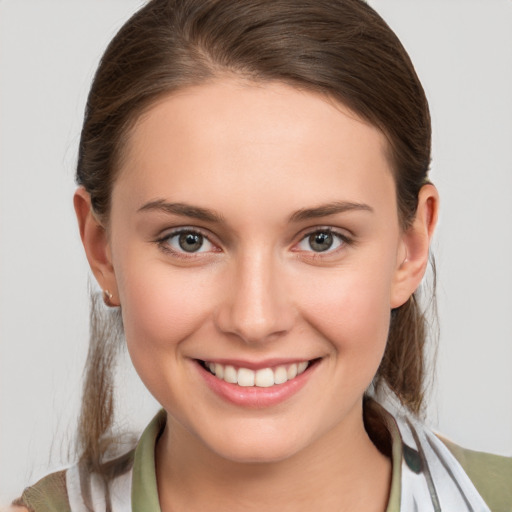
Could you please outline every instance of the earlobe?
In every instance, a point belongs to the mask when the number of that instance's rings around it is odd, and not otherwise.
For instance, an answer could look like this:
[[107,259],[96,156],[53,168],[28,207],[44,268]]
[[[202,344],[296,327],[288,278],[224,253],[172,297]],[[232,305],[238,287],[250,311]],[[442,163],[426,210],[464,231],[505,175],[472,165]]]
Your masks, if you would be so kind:
[[420,285],[428,264],[430,244],[437,222],[439,207],[439,198],[437,190],[431,183],[422,187],[418,196],[418,204],[415,218],[409,227],[401,236],[401,249],[397,258],[397,264],[391,298],[391,309],[396,308],[404,304]]
[[118,293],[114,270],[111,259],[111,253],[106,229],[95,215],[92,207],[89,193],[83,187],[79,187],[75,192],[73,200],[79,227],[79,231],[90,267],[98,283],[103,290],[108,290],[109,298],[109,305],[114,306],[118,305]]

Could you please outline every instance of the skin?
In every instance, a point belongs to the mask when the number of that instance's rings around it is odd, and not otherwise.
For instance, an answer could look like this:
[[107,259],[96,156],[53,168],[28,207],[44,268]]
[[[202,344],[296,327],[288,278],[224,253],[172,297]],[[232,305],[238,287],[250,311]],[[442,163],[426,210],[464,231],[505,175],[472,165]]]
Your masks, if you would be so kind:
[[[168,423],[156,449],[159,496],[163,510],[282,510],[386,510],[392,464],[372,445],[362,421],[362,396],[376,373],[385,348],[391,309],[402,305],[418,287],[428,262],[428,246],[436,222],[438,199],[433,185],[421,189],[416,219],[406,232],[400,230],[392,171],[386,153],[385,135],[342,106],[320,96],[277,83],[257,84],[222,78],[215,82],[181,91],[159,101],[138,120],[130,135],[123,163],[113,189],[111,215],[107,226],[102,226],[91,211],[89,195],[81,188],[74,195],[82,238],[91,267],[101,287],[111,292],[113,305],[121,305],[128,349],[134,365],[144,383],[168,413]],[[293,360],[319,359],[303,388],[281,404],[251,409],[228,402],[212,391],[200,376],[196,360],[235,359],[256,362],[274,358]],[[198,253],[183,252],[173,230],[190,227],[207,237]],[[155,202],[179,203],[214,211],[219,218],[215,221],[155,208]],[[358,208],[290,219],[299,212],[332,203],[357,204]],[[313,250],[308,235],[333,230],[333,246],[322,252]]]

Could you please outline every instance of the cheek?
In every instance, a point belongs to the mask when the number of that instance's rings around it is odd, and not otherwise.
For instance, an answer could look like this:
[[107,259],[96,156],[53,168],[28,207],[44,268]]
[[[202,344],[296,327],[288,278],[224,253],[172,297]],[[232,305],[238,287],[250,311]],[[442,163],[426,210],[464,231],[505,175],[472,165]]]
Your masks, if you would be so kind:
[[336,387],[332,391],[336,400],[341,388],[349,396],[360,398],[373,380],[379,368],[386,346],[390,320],[390,312],[383,294],[376,293],[375,282],[364,283],[360,280],[351,283],[347,280],[344,287],[332,287],[329,292],[322,293],[322,297],[312,301],[309,310],[308,321],[322,337],[330,343],[332,356],[328,360],[333,373],[338,378]]
[[208,315],[211,303],[210,292],[214,287],[211,282],[211,277],[202,272],[191,272],[174,269],[164,263],[139,259],[134,261],[126,257],[120,264],[117,273],[125,332],[128,347],[132,352],[147,348],[150,344],[153,351],[165,351],[181,342],[196,331]]
[[[183,398],[179,391],[187,376],[186,353],[187,339],[203,329],[208,318],[211,305],[211,291],[214,287],[209,276],[178,271],[161,262],[149,261],[142,258],[129,258],[125,256],[116,269],[122,309],[123,322],[127,348],[134,367],[145,386],[161,404],[171,411]],[[183,403],[182,407],[191,407]]]
[[359,267],[338,269],[330,275],[316,276],[314,286],[302,287],[303,303],[303,315],[324,337],[330,340],[337,352],[358,356],[362,361],[371,360],[378,365],[386,344],[390,319],[390,306],[391,274],[384,273],[371,266],[357,266]]

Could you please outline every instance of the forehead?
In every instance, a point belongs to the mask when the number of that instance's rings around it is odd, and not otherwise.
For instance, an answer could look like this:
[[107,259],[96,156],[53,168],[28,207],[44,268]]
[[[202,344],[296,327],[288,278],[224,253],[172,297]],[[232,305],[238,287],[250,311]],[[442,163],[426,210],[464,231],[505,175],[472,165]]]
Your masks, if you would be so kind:
[[268,195],[271,202],[277,199],[275,191],[286,192],[288,203],[295,197],[297,204],[306,199],[311,203],[343,199],[356,201],[372,197],[376,200],[384,193],[394,197],[394,184],[387,156],[387,141],[383,134],[375,127],[362,120],[344,106],[318,94],[303,91],[281,83],[255,84],[232,80],[224,80],[185,89],[162,98],[143,114],[133,128],[126,144],[122,167],[114,188],[114,196],[121,194],[138,203],[162,197],[172,200],[208,202],[219,196],[234,202],[232,198],[242,195],[244,204],[261,202]]

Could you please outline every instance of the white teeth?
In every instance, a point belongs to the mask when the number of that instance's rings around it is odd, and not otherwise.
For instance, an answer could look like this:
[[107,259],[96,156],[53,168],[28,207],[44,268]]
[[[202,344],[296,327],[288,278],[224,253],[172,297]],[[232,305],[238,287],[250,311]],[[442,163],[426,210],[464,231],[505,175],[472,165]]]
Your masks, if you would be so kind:
[[235,368],[233,366],[227,365],[224,369],[224,380],[229,383],[233,383],[236,384],[237,382],[237,372]]
[[297,364],[293,364],[288,367],[287,374],[288,380],[290,380],[296,377],[297,375]]
[[217,363],[214,365],[215,369],[215,375],[221,379],[225,378],[224,377],[224,367],[220,364]]
[[308,362],[302,362],[297,365],[297,374],[299,374],[303,373],[306,369],[308,365]]
[[210,371],[216,377],[229,383],[236,384],[243,387],[269,387],[281,384],[293,379],[304,372],[309,367],[309,361],[303,361],[299,363],[293,363],[289,365],[283,365],[272,368],[263,368],[256,371],[245,368],[236,368],[230,364],[225,366],[219,363],[206,362],[205,365]]
[[255,380],[255,372],[249,369],[244,368],[240,368],[238,371],[237,375],[238,385],[244,387],[250,387],[254,386]]
[[274,383],[277,384],[281,384],[287,382],[288,379],[286,367],[282,366],[278,366],[274,371]]
[[265,368],[257,371],[255,375],[255,385],[258,387],[269,387],[274,385],[274,371],[270,368]]

